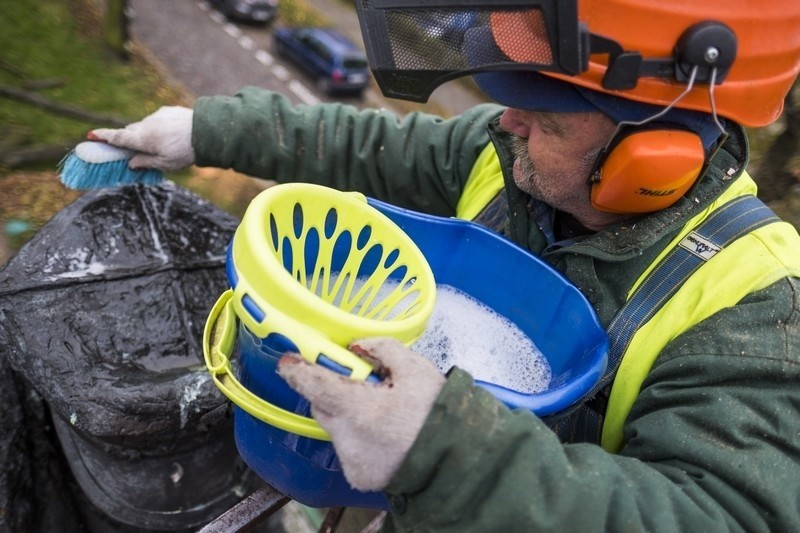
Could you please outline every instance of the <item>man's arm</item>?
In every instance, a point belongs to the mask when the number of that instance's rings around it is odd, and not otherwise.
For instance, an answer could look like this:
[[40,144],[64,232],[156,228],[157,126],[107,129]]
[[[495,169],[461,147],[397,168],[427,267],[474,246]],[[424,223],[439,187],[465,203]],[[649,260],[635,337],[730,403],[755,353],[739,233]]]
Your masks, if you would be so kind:
[[619,455],[608,454],[598,446],[585,444],[562,445],[542,422],[526,411],[511,412],[474,385],[465,373],[453,373],[444,387],[408,456],[385,490],[390,494],[396,523],[400,531],[420,526],[433,530],[462,531],[468,526],[474,530],[636,531],[788,531],[800,525],[800,416],[800,325],[797,296],[800,286],[797,280],[784,280],[721,312],[676,339],[660,356],[641,392],[625,426],[625,446]]
[[489,141],[485,125],[502,111],[502,107],[491,104],[479,106],[458,117],[446,120],[436,116],[422,113],[412,113],[402,119],[389,111],[363,110],[344,104],[302,105],[294,106],[281,94],[249,87],[232,97],[219,96],[200,98],[195,102],[192,141],[198,165],[231,168],[249,175],[282,182],[299,181],[316,183],[344,190],[355,190],[397,205],[446,216],[453,215],[459,197],[477,156]]
[[279,365],[281,375],[311,402],[313,416],[330,432],[346,477],[354,487],[385,490],[390,499],[393,524],[401,531],[792,531],[800,524],[800,418],[797,411],[800,404],[800,280],[784,279],[709,318],[674,340],[662,353],[640,393],[624,428],[625,444],[620,454],[612,454],[593,444],[562,444],[551,430],[529,410],[510,411],[486,391],[473,385],[470,375],[455,368],[443,384],[434,367],[395,341],[377,340],[359,341],[363,354],[378,362],[385,380],[377,385],[354,381],[301,360]]

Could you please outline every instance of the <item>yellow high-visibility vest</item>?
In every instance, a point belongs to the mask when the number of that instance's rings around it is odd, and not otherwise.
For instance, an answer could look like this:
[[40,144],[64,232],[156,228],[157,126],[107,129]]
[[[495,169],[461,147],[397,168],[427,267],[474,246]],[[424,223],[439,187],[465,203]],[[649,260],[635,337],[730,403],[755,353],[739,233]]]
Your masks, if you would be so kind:
[[[614,379],[604,419],[600,444],[608,451],[617,453],[623,445],[623,425],[655,360],[667,344],[693,326],[723,309],[734,305],[749,294],[765,288],[784,277],[800,277],[800,236],[791,224],[775,220],[752,231],[711,254],[680,286],[666,301],[658,302],[659,308],[645,323],[638,324],[623,353]],[[500,161],[491,142],[482,152],[474,165],[457,208],[456,217],[473,220],[504,186]],[[642,284],[670,252],[694,238],[693,232],[728,202],[757,193],[756,184],[745,171],[727,190],[704,210],[687,222],[673,240],[640,276],[627,295],[626,300],[630,301]]]
[[504,182],[500,162],[493,144],[489,143],[483,150],[473,166],[456,208],[456,217],[466,220],[473,220],[483,209],[504,188]]

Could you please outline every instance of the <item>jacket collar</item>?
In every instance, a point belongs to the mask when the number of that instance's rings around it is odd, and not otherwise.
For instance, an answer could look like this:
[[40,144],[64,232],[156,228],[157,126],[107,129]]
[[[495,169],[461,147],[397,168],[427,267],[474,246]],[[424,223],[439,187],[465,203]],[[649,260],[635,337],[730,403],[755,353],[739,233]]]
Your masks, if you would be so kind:
[[[706,169],[693,187],[675,204],[669,208],[612,226],[574,242],[554,243],[543,252],[547,255],[565,253],[579,253],[610,261],[620,261],[641,255],[643,251],[667,235],[679,230],[691,218],[698,214],[725,191],[743,172],[748,161],[749,150],[745,130],[740,126],[729,121],[727,128],[728,138],[707,163]],[[489,134],[499,156],[509,202],[509,236],[516,242],[530,248],[531,240],[544,242],[544,235],[540,228],[541,236],[530,236],[530,223],[533,219],[530,196],[518,189],[512,176],[513,154],[511,147],[511,134],[499,129],[499,118],[489,123]]]

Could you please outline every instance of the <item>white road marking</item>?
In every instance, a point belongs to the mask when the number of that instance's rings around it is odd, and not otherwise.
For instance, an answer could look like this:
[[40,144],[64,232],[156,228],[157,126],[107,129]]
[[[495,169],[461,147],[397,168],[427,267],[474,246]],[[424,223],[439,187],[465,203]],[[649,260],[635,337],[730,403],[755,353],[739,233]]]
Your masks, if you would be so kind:
[[[296,80],[291,78],[290,72],[286,68],[279,64],[274,64],[274,60],[273,56],[263,49],[255,50],[254,56],[257,61],[263,65],[272,67],[270,71],[274,77],[281,81],[286,82],[289,89],[294,94],[304,103],[308,105],[312,105],[320,102],[319,98],[303,84]],[[210,18],[216,23],[222,25],[224,30],[228,35],[237,40],[239,45],[246,50],[252,50],[256,48],[257,44],[253,39],[248,36],[242,34],[241,29],[234,24],[227,21],[226,17],[217,11],[211,8],[209,3],[205,1],[199,0],[194,3],[203,11],[208,13]]]
[[320,101],[312,92],[301,83],[296,80],[291,80],[288,85],[288,87],[300,100],[309,105],[314,105]]
[[287,81],[290,77],[290,73],[286,68],[281,65],[276,65],[269,71],[277,78],[282,81]]
[[239,27],[234,24],[230,23],[226,23],[223,27],[226,33],[232,37],[238,39],[241,35],[241,31]]
[[238,41],[240,46],[246,50],[253,50],[256,46],[256,42],[250,37],[245,35],[240,37]]
[[266,66],[272,65],[274,61],[273,57],[266,51],[262,49],[256,51],[254,55],[257,61]]

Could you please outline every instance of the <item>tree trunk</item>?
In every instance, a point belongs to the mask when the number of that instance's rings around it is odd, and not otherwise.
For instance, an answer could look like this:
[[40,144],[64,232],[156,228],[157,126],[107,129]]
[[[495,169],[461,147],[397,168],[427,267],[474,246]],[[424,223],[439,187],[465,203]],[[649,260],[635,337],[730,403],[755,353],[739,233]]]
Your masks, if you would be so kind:
[[128,0],[107,0],[106,18],[105,25],[105,36],[106,44],[111,51],[117,56],[124,61],[129,60],[129,52],[128,47],[129,43],[128,18]]

